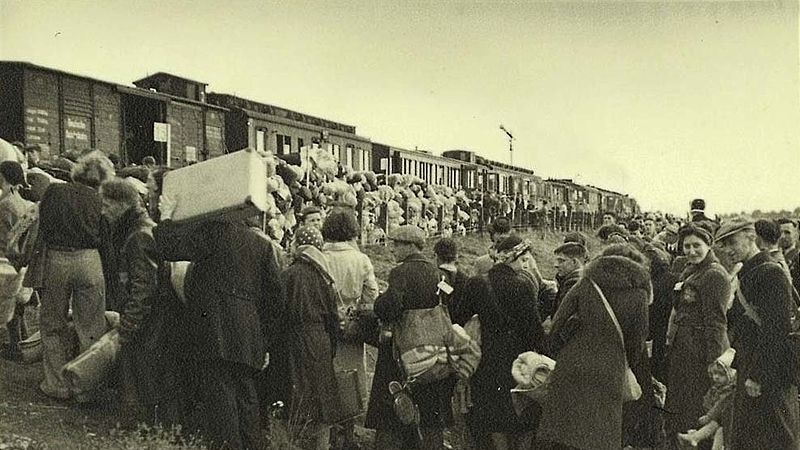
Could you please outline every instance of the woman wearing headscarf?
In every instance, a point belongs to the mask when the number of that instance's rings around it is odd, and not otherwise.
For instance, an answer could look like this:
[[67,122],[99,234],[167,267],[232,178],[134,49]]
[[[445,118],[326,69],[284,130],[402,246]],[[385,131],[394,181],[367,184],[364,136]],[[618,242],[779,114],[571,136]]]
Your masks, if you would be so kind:
[[[569,292],[559,307],[553,320],[552,335],[559,335],[566,327],[573,330],[565,344],[555,356],[556,366],[550,377],[550,394],[542,403],[542,418],[537,437],[541,441],[551,442],[554,449],[619,450],[623,445],[623,384],[626,372],[625,359],[632,369],[642,366],[647,332],[647,306],[652,296],[650,278],[641,255],[627,244],[618,244],[606,248],[603,254],[585,266],[583,277]],[[599,293],[604,295],[619,324],[623,336],[624,346],[616,327]],[[574,316],[580,322],[576,327]],[[634,258],[622,255],[639,255]],[[625,247],[617,252],[617,246]]]
[[666,408],[668,412],[666,426],[669,440],[673,441],[678,433],[698,427],[697,419],[705,414],[702,403],[704,394],[711,387],[707,369],[730,345],[727,334],[726,307],[731,291],[728,273],[720,263],[711,248],[713,241],[711,231],[697,223],[690,223],[679,229],[679,238],[687,263],[675,288],[677,295],[673,308],[673,335],[669,349]]
[[537,307],[536,291],[531,281],[523,272],[523,265],[531,256],[531,245],[517,236],[510,236],[497,245],[498,263],[490,269],[486,276],[472,277],[467,283],[461,300],[452,313],[454,317],[470,317],[476,313],[481,323],[481,361],[470,382],[472,406],[469,410],[467,424],[478,449],[517,449],[529,445],[538,420],[538,412],[535,408],[523,417],[518,416],[513,409],[510,391],[516,384],[511,374],[511,367],[518,355],[527,351],[545,352],[545,337]]
[[328,449],[329,427],[338,421],[341,410],[333,364],[338,330],[337,295],[328,260],[322,252],[323,244],[322,234],[316,227],[302,226],[296,232],[293,245],[294,261],[281,277],[286,290],[287,308],[286,326],[289,373],[291,384],[290,406],[292,419],[305,426],[302,436],[306,439],[305,449]]

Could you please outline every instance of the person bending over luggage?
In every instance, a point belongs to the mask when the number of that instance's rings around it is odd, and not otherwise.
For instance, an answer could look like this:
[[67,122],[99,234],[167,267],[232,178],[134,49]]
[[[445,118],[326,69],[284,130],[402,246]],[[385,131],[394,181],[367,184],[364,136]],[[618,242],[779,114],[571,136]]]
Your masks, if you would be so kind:
[[254,377],[267,364],[270,348],[279,334],[283,320],[284,290],[281,285],[272,246],[269,242],[240,220],[228,220],[223,216],[177,224],[171,220],[176,204],[175,200],[162,196],[160,201],[161,221],[153,230],[156,243],[167,261],[191,261],[193,274],[184,282],[187,304],[180,326],[186,340],[178,352],[201,370],[203,374],[192,381],[202,407],[204,434],[214,448],[243,449],[259,449],[264,443],[259,421],[259,410]]
[[112,227],[112,241],[116,262],[113,266],[118,270],[113,280],[119,284],[118,289],[112,290],[120,296],[114,303],[121,305],[120,322],[119,328],[121,349],[119,354],[122,402],[137,422],[171,424],[178,421],[178,395],[174,349],[172,344],[177,330],[178,304],[165,276],[164,265],[152,235],[154,225],[142,205],[137,191],[133,185],[119,178],[114,178],[103,183],[100,187],[103,215]]

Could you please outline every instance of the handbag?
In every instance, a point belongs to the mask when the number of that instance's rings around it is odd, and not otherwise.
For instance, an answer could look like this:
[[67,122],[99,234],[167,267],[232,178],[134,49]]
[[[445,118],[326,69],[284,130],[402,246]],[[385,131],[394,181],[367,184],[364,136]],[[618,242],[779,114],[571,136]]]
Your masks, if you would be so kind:
[[599,295],[611,319],[614,324],[622,344],[623,356],[624,356],[625,370],[622,388],[622,396],[623,402],[635,401],[641,398],[642,394],[642,389],[628,363],[627,356],[625,352],[625,343],[623,334],[620,326],[615,314],[603,292],[597,284],[593,280],[589,279],[595,289]]

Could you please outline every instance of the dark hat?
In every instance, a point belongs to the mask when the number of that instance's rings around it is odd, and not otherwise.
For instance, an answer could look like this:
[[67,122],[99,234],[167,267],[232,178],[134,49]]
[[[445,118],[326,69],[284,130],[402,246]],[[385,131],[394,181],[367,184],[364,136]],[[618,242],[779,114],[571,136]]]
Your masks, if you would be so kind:
[[585,258],[587,254],[587,250],[584,244],[578,242],[570,241],[563,244],[559,246],[554,250],[554,254],[562,254],[567,256],[571,258]]
[[15,161],[3,161],[0,165],[0,174],[7,182],[13,186],[20,186],[27,187],[24,171],[19,163]]
[[500,234],[507,233],[511,231],[511,221],[506,217],[502,216],[495,219],[490,226],[490,233],[496,234]]
[[678,234],[679,241],[682,242],[687,236],[697,236],[708,245],[712,245],[714,240],[713,231],[712,231],[698,222],[690,222],[679,229]]
[[419,247],[423,247],[425,243],[425,233],[419,227],[412,225],[402,225],[393,230],[389,235],[389,239],[394,241],[408,243],[417,245]]
[[701,199],[698,198],[691,201],[690,205],[690,209],[693,211],[701,211],[705,210],[706,205],[705,200]]
[[752,220],[742,217],[737,217],[723,222],[717,231],[715,237],[716,241],[720,242],[742,231],[749,230],[755,230],[754,222]]
[[564,237],[564,243],[572,242],[574,243],[578,243],[584,246],[586,245],[586,239],[580,232],[574,231],[572,232],[568,232]]
[[307,206],[301,210],[301,216],[304,218],[311,214],[317,213],[321,213],[321,209],[319,207],[315,206]]

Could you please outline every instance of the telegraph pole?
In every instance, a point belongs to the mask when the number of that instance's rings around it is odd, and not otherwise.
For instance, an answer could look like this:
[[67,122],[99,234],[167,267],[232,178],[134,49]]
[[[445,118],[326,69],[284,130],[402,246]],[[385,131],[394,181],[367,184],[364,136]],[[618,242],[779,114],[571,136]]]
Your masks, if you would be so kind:
[[509,151],[510,165],[514,166],[513,165],[513,143],[514,137],[510,131],[503,126],[505,125],[500,124],[499,127],[508,136],[509,142]]

